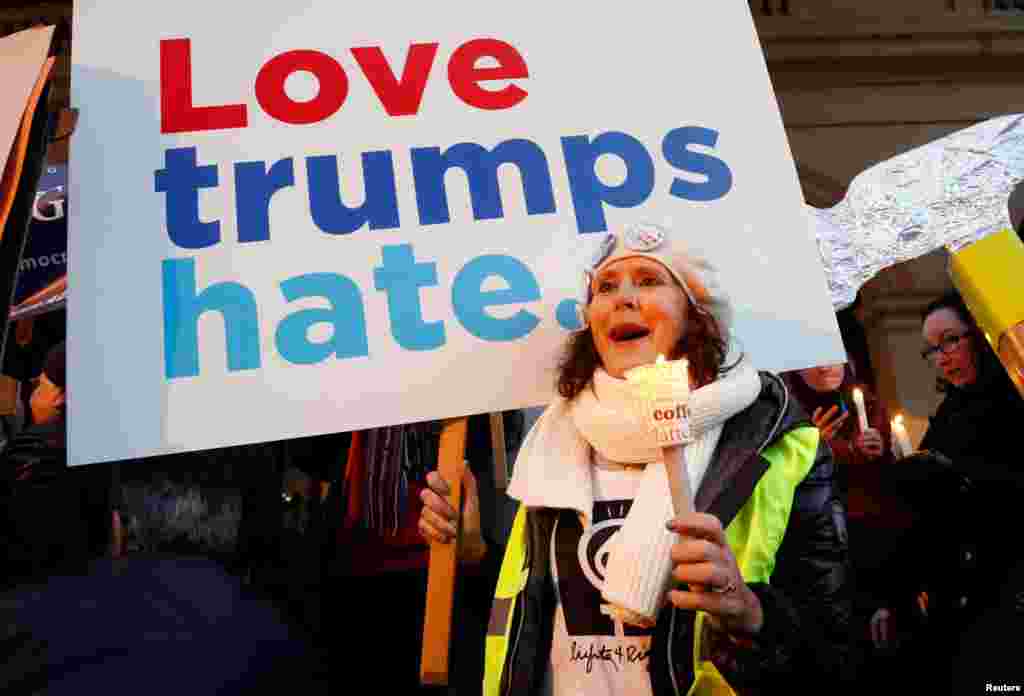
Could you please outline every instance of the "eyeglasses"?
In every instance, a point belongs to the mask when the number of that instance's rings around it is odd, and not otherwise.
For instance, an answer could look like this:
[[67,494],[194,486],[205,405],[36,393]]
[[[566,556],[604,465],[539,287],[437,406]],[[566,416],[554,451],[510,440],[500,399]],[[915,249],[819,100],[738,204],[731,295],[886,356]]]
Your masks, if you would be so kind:
[[935,358],[936,354],[940,351],[944,354],[949,354],[957,347],[960,341],[968,335],[966,332],[961,334],[948,336],[940,341],[937,345],[927,347],[921,351],[921,356],[925,361]]

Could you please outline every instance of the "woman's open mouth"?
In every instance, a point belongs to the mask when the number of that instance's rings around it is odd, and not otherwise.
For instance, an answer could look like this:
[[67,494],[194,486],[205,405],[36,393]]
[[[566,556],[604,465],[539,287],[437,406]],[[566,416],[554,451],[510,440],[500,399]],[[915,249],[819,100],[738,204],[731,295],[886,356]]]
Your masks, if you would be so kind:
[[651,332],[647,327],[637,324],[629,323],[625,323],[616,326],[611,329],[609,333],[609,337],[614,343],[619,344],[646,338]]

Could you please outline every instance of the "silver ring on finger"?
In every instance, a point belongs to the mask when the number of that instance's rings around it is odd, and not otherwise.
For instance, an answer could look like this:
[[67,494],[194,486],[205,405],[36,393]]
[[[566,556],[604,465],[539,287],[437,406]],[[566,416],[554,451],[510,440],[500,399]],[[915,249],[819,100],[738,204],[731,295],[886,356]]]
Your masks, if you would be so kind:
[[738,588],[737,584],[734,580],[730,579],[726,585],[722,587],[717,587],[712,590],[714,593],[724,595],[729,594],[735,592]]

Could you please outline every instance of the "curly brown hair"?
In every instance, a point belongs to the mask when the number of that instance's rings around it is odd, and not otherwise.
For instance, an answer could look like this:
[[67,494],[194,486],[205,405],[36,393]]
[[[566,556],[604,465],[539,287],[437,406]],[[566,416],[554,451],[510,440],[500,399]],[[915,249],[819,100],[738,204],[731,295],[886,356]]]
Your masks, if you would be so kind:
[[[698,387],[708,384],[733,366],[724,366],[728,350],[728,336],[711,314],[704,311],[691,311],[686,323],[686,330],[676,345],[670,358],[675,359],[685,356],[689,361],[692,375]],[[603,364],[589,329],[577,332],[570,336],[558,368],[557,390],[560,395],[571,401],[591,383],[595,370]]]

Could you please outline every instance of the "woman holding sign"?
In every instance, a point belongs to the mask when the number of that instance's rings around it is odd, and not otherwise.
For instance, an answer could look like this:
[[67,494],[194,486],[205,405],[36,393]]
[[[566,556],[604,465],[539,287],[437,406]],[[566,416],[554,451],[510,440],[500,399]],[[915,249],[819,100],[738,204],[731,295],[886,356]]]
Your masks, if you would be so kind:
[[[715,283],[713,269],[660,227],[644,225],[606,236],[586,272],[585,328],[571,337],[557,382],[560,395],[537,422],[522,445],[508,493],[521,503],[504,554],[487,637],[484,694],[715,694],[754,687],[772,691],[796,675],[817,680],[815,689],[846,674],[850,658],[848,575],[844,514],[832,485],[832,457],[779,378],[759,373],[744,361],[727,367],[730,315],[728,300]],[[446,542],[454,537],[456,514],[444,499],[449,487],[432,473],[419,526],[428,538]],[[468,554],[479,559],[482,539],[462,539]],[[463,529],[480,529],[475,520],[465,519]]]

